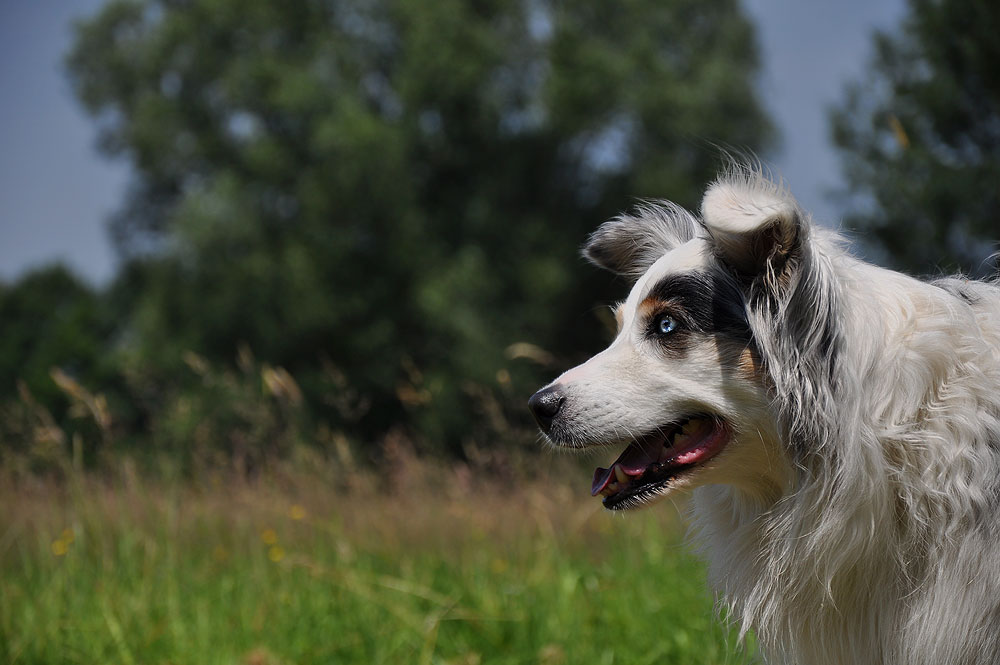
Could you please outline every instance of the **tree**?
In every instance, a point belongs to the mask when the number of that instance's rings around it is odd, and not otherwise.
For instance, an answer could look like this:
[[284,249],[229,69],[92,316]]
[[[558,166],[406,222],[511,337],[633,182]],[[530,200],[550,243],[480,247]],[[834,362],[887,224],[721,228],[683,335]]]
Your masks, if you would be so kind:
[[[133,294],[129,318],[134,353],[169,372],[186,349],[217,359],[232,359],[240,343],[298,376],[324,416],[368,436],[404,422],[428,440],[454,449],[480,432],[487,415],[477,404],[485,394],[514,396],[517,410],[540,376],[536,368],[511,364],[503,352],[514,342],[529,341],[572,357],[597,348],[602,332],[585,313],[610,294],[605,278],[581,268],[576,249],[590,230],[637,198],[667,196],[693,205],[716,166],[715,143],[760,150],[771,131],[753,88],[757,62],[753,33],[735,0],[629,0],[623,3],[510,0],[354,0],[281,3],[258,0],[117,0],[80,26],[68,63],[76,92],[102,125],[101,144],[109,155],[125,155],[134,166],[134,182],[127,202],[112,223],[112,233],[129,266],[120,292]],[[329,407],[348,389],[355,407],[335,412]]]
[[52,368],[58,368],[85,381],[99,382],[108,379],[110,368],[101,360],[113,329],[106,316],[99,296],[62,266],[51,266],[32,271],[10,285],[0,285],[0,401],[18,397],[18,381],[22,381],[35,397],[49,404],[61,398],[61,392],[49,376]]
[[995,37],[1000,29],[1000,5],[979,0],[910,0],[909,11],[898,34],[877,33],[875,37],[875,54],[867,80],[849,86],[845,103],[832,113],[833,138],[842,156],[853,208],[847,224],[871,235],[895,266],[917,272],[958,269],[978,275],[988,271],[987,255],[1000,243],[1000,92],[1000,41]]
[[[91,460],[103,436],[112,426],[108,413],[108,398],[120,384],[110,353],[115,327],[103,297],[78,279],[64,267],[56,265],[33,270],[12,284],[0,284],[0,463],[11,462],[10,454],[27,453],[35,470],[49,469],[48,462],[65,459],[75,436],[85,437],[74,452]],[[89,392],[85,385],[102,386],[100,395]]]

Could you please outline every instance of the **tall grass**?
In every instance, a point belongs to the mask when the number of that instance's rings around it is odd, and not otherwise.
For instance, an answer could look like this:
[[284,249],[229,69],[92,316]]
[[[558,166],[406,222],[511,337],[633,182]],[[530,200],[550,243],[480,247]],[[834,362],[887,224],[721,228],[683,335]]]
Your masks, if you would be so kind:
[[585,495],[586,473],[550,459],[535,479],[483,477],[463,467],[446,469],[408,458],[382,473],[338,470],[318,463],[309,471],[268,471],[252,482],[217,473],[179,485],[152,481],[126,467],[112,479],[75,475],[61,484],[21,478],[0,488],[0,658],[10,663],[427,663],[630,663],[734,663],[748,660],[715,616],[701,566],[682,545],[682,529],[670,505],[621,518],[607,513]]

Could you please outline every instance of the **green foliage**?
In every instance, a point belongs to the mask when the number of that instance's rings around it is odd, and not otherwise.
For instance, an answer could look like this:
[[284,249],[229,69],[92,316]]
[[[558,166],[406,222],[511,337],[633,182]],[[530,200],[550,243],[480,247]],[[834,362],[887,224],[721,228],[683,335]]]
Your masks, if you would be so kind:
[[98,295],[60,265],[29,273],[12,285],[0,285],[0,399],[15,397],[19,378],[40,399],[50,402],[60,397],[59,389],[50,377],[51,367],[62,367],[67,371],[83,374],[81,378],[90,381],[101,381],[100,356],[106,348],[112,327],[104,315]]
[[241,354],[238,370],[212,368],[206,360],[190,352],[185,354],[185,363],[191,373],[190,380],[170,386],[160,394],[161,403],[152,412],[148,442],[161,467],[171,467],[185,473],[207,468],[222,468],[231,463],[243,472],[256,472],[267,460],[283,458],[311,432],[310,424],[302,408],[303,397],[300,387],[286,370],[258,364],[245,348]]
[[[100,444],[109,434],[109,407],[105,396],[92,394],[84,386],[101,386],[104,391],[114,391],[121,383],[114,360],[110,354],[117,328],[103,296],[81,282],[62,266],[52,266],[29,273],[13,284],[0,286],[0,464],[10,463],[14,453],[31,469],[40,470],[64,464],[71,452],[79,459],[93,460]],[[70,450],[74,438],[78,439],[76,451]]]
[[[80,25],[67,63],[77,95],[101,125],[101,148],[134,166],[132,187],[111,228],[126,265],[101,302],[114,329],[95,353],[87,333],[80,336],[87,389],[108,395],[118,432],[139,441],[147,431],[178,441],[187,426],[165,426],[176,403],[206,401],[196,417],[235,411],[220,405],[227,391],[208,391],[193,379],[184,355],[194,352],[215,368],[234,365],[239,347],[294,376],[304,395],[302,421],[370,440],[401,428],[424,448],[453,453],[502,439],[511,427],[529,426],[522,399],[557,369],[601,347],[606,332],[591,312],[621,292],[607,277],[582,267],[576,249],[595,225],[641,198],[666,196],[693,205],[716,169],[718,145],[760,150],[771,133],[752,86],[758,63],[752,30],[735,0],[693,0],[559,3],[494,0],[479,2],[356,1],[275,3],[262,0],[115,0]],[[71,361],[45,354],[29,370],[38,374]],[[515,344],[550,362],[546,367],[511,356]],[[113,366],[112,377],[95,371],[101,352]]]
[[876,34],[876,52],[869,78],[848,88],[846,102],[833,113],[833,137],[842,154],[855,211],[847,223],[873,236],[893,264],[918,272],[959,269],[972,274],[984,274],[990,264],[985,260],[1000,244],[1000,76],[995,65],[1000,59],[1000,4],[974,0],[911,0],[908,14],[898,35]]

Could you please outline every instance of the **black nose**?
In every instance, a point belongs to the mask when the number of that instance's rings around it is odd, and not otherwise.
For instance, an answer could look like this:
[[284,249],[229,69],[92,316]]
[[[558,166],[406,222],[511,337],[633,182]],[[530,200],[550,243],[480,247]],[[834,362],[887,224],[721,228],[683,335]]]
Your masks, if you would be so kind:
[[551,426],[553,420],[558,413],[565,400],[565,396],[558,386],[552,386],[536,392],[528,401],[529,408],[541,429],[547,433]]

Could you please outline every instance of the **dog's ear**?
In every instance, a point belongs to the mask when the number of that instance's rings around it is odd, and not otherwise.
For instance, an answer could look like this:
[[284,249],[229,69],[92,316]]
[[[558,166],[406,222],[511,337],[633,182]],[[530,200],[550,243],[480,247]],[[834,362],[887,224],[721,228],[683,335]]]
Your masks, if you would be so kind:
[[709,186],[702,203],[702,218],[716,255],[740,277],[752,279],[761,276],[773,278],[783,273],[789,264],[799,253],[808,233],[808,223],[794,199],[778,185],[755,174],[726,177]]
[[699,224],[692,214],[671,202],[640,203],[632,212],[621,215],[603,224],[590,235],[582,250],[584,257],[594,264],[617,274],[635,279],[642,275],[655,261],[672,249],[694,238],[700,230]]

